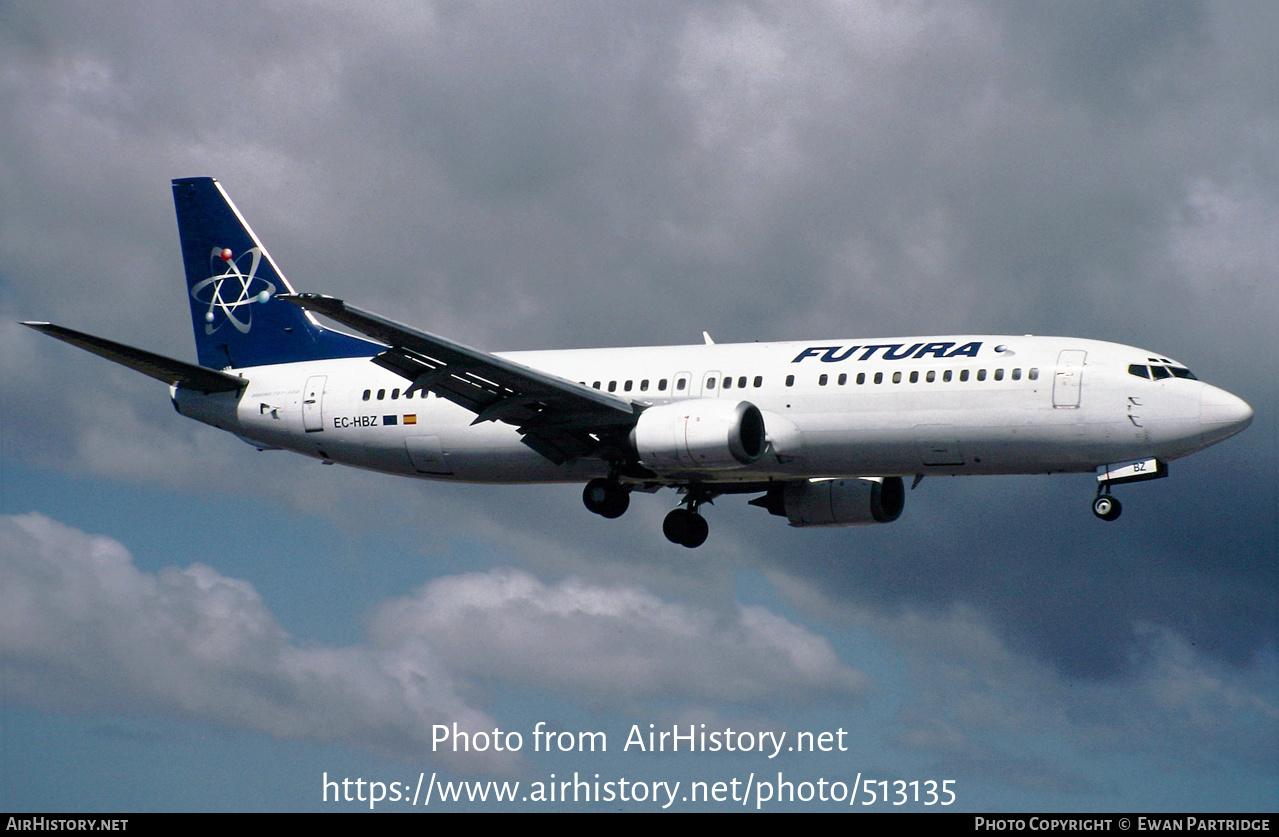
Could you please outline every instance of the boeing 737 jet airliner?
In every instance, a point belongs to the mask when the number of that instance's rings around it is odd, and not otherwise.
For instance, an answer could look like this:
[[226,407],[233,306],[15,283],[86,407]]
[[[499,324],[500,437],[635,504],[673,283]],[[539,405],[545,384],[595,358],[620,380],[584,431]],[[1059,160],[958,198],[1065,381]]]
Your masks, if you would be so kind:
[[[895,521],[904,508],[904,476],[1098,472],[1093,512],[1104,521],[1120,516],[1111,485],[1167,476],[1167,461],[1193,453],[1243,430],[1253,418],[1248,403],[1197,379],[1184,365],[1160,354],[1119,344],[1061,337],[958,335],[741,344],[670,346],[491,354],[409,327],[326,296],[295,293],[216,179],[187,178],[172,183],[198,354],[198,366],[44,322],[24,324],[169,384],[173,406],[181,414],[232,433],[261,450],[287,449],[319,460],[425,479],[501,483],[583,482],[586,509],[610,519],[625,513],[632,492],[676,488],[682,497],[662,526],[668,540],[691,548],[703,544],[709,531],[701,507],[723,494],[757,494],[750,502],[798,526],[844,526]],[[323,327],[317,313],[365,337]]]

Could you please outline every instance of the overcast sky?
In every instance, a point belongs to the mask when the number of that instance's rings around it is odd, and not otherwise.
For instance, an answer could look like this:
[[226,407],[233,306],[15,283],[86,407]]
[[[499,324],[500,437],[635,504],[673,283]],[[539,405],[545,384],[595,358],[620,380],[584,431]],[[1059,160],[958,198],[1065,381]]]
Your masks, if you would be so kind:
[[[1279,6],[1257,3],[375,3],[7,3],[0,3],[0,579],[1,807],[26,810],[317,809],[328,778],[546,780],[575,772],[631,781],[723,781],[783,773],[793,781],[954,780],[960,809],[1272,810],[1279,795],[1279,425],[1279,51]],[[1171,479],[1119,488],[1125,516],[1111,526],[1090,515],[1091,476],[925,479],[892,526],[799,531],[731,496],[709,508],[711,540],[694,553],[665,542],[659,526],[675,495],[637,495],[626,517],[608,522],[584,510],[577,488],[459,486],[411,482],[253,448],[173,413],[162,385],[15,325],[38,318],[194,361],[169,180],[204,175],[219,177],[296,289],[336,295],[470,345],[498,350],[700,342],[703,328],[720,342],[941,333],[1065,334],[1134,344],[1173,358],[1252,404],[1257,418],[1245,434],[1171,466]],[[632,725],[783,732],[846,730],[844,753],[653,756],[622,749]],[[520,753],[432,752],[434,724],[521,732]],[[608,734],[607,754],[532,752],[535,724]]]

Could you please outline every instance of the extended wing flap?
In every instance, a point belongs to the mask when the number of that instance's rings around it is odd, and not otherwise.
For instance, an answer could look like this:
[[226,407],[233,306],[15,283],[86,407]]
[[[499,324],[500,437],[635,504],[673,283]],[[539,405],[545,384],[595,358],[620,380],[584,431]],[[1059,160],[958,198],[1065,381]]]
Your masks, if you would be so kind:
[[188,363],[46,322],[24,321],[23,325],[169,384],[208,393],[240,390],[246,383],[245,379],[216,370]]
[[518,427],[525,444],[557,463],[590,453],[603,445],[600,436],[631,428],[641,407],[627,400],[428,333],[424,333],[346,304],[343,300],[315,294],[295,294],[276,297],[323,315],[385,344],[388,348],[373,358],[374,363],[411,381],[411,388],[430,391],[476,414],[476,421],[500,421]]

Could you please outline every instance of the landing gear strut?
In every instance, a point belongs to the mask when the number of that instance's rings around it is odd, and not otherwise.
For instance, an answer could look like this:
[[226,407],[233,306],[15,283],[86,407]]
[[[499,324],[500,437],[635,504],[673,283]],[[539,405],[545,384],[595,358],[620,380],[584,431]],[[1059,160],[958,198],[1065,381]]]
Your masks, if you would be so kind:
[[1168,465],[1157,457],[1125,463],[1106,465],[1098,477],[1097,495],[1092,504],[1092,512],[1099,518],[1106,521],[1113,521],[1121,515],[1121,503],[1110,494],[1111,486],[1115,485],[1163,478],[1168,475]]
[[663,524],[663,532],[666,538],[673,543],[690,548],[696,548],[705,542],[709,533],[709,525],[699,512],[700,505],[711,501],[711,495],[701,490],[690,489],[682,506],[671,511],[665,518]]
[[629,491],[616,481],[602,478],[596,478],[587,483],[583,492],[583,502],[588,510],[609,519],[619,518],[629,507]]

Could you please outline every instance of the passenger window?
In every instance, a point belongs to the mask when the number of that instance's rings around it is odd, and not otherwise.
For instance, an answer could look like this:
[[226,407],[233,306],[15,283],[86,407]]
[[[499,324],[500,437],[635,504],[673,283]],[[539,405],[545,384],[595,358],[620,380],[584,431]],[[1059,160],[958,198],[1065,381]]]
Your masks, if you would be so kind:
[[795,378],[794,375],[788,375],[785,380],[785,386],[789,387],[793,386]]
[[929,370],[926,375],[926,380],[930,383],[935,382],[936,378],[936,374],[935,370]]
[[598,390],[601,389],[601,382],[599,381],[594,381],[592,387]]
[[846,373],[841,373],[838,378],[838,385],[842,386],[846,385],[848,377]]
[[629,392],[632,390],[633,383],[631,379],[624,382],[624,391]]
[[952,370],[945,370],[943,373],[943,382],[952,382]]
[[649,379],[643,379],[640,383],[640,391],[643,392],[648,390],[649,384]]
[[998,381],[1002,381],[1004,377],[1004,370],[1001,368],[997,368],[994,373],[994,380]]
[[819,386],[826,386],[828,381],[828,374],[821,374],[818,380]]
[[400,389],[396,388],[391,391],[392,393],[391,397],[394,401],[398,399],[400,394]]
[[1022,370],[1019,368],[1014,368],[1012,371],[1012,380],[1017,381],[1021,379],[1022,374]]
[[977,375],[976,377],[978,381],[984,381],[986,378],[986,369],[981,369],[977,371]]
[[658,390],[660,391],[665,391],[667,386],[667,379],[659,379]]
[[384,400],[385,396],[385,389],[379,389],[377,395],[377,400]]
[[919,379],[919,375],[918,371],[911,371],[909,379],[911,383],[917,383]]
[[960,371],[959,381],[963,382],[967,382],[969,379],[969,370],[965,369]]
[[676,388],[678,391],[682,391],[685,389],[687,381],[683,378],[677,379]]
[[856,383],[859,385],[863,385],[865,382],[865,373],[858,373],[856,379]]
[[706,380],[706,389],[714,389],[716,385],[716,378],[712,377]]
[[610,381],[607,388],[610,393],[616,391],[617,383],[614,379],[614,381]]
[[726,376],[723,380],[722,389],[731,389],[733,384],[733,378],[730,376]]
[[758,388],[762,386],[763,380],[762,376],[755,376],[753,383],[754,387]]
[[1030,368],[1028,375],[1028,379],[1032,381],[1037,380],[1039,376],[1039,372],[1038,368]]
[[902,373],[899,371],[893,373],[893,377],[892,379],[894,384],[899,384],[902,380]]
[[369,401],[371,396],[371,390],[367,389],[363,391],[362,401]]
[[875,384],[881,384],[883,381],[883,372],[876,372],[873,379]]

